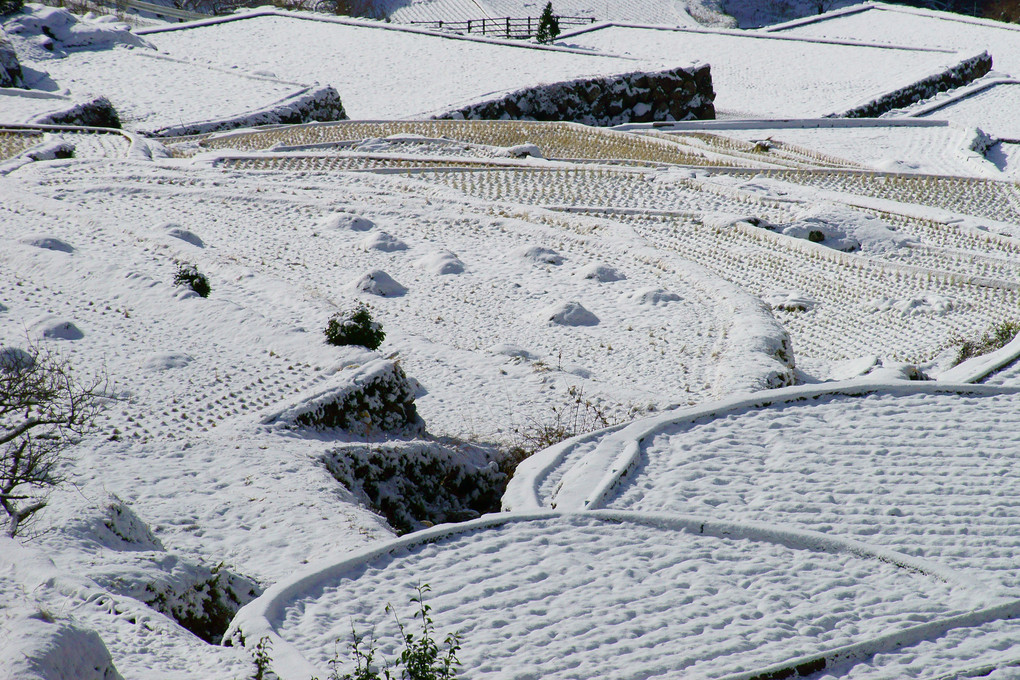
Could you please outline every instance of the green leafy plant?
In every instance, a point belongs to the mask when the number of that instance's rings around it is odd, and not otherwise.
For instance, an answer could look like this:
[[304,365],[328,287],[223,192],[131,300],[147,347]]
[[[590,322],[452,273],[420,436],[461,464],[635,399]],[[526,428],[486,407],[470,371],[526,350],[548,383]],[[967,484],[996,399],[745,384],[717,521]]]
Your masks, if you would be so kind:
[[404,647],[393,666],[394,672],[399,669],[399,677],[391,672],[389,664],[384,663],[381,675],[372,665],[376,651],[371,641],[365,649],[364,636],[358,635],[352,623],[351,653],[355,664],[354,673],[339,674],[339,657],[330,662],[332,669],[331,680],[415,680],[454,680],[461,663],[457,655],[461,648],[461,639],[459,633],[451,633],[445,637],[442,650],[435,640],[435,625],[430,614],[432,607],[425,602],[425,595],[431,590],[428,584],[418,584],[410,602],[418,606],[413,616],[420,621],[421,631],[416,634],[407,630],[391,606],[387,605],[386,610],[393,614]]
[[537,41],[544,44],[552,42],[560,33],[558,19],[553,13],[552,4],[550,0],[546,5],[539,19],[536,37]]
[[268,636],[263,636],[252,651],[252,660],[256,667],[253,676],[253,680],[267,680],[271,661],[270,651],[271,647],[271,642]]
[[381,325],[373,320],[369,307],[365,303],[359,302],[353,309],[337,313],[330,318],[324,331],[326,341],[330,344],[339,346],[350,345],[359,345],[371,350],[377,349],[386,337]]
[[201,297],[205,298],[209,296],[211,289],[208,279],[204,274],[200,273],[195,265],[191,264],[181,263],[178,267],[173,280],[174,284],[178,286],[185,286],[189,288]]
[[984,334],[978,341],[958,339],[954,341],[960,345],[954,365],[959,364],[968,359],[992,352],[1004,346],[1014,339],[1020,332],[1020,321],[1009,320],[997,324]]

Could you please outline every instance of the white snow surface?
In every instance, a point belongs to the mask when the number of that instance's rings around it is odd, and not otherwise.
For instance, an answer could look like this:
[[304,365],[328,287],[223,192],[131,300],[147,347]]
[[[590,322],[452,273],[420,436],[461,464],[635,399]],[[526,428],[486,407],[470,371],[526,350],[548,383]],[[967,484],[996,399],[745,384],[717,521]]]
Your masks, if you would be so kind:
[[972,17],[881,3],[867,3],[859,6],[764,29],[777,34],[814,38],[839,39],[899,45],[906,43],[918,47],[970,51],[979,46],[992,54],[995,71],[1020,77],[1020,27],[1004,22],[976,19]]
[[[434,112],[441,112],[527,86],[586,76],[663,68],[663,56],[636,60],[552,50],[518,42],[465,39],[437,33],[417,32],[377,23],[320,19],[312,16],[265,12],[238,19],[144,34],[162,53],[206,67],[234,68],[247,73],[267,71],[292,81],[333,85],[338,90],[349,117],[356,119],[413,118]],[[669,62],[674,66],[687,63],[670,55]],[[251,44],[261,45],[259,50],[250,49]]]
[[642,442],[638,464],[607,505],[628,510],[706,514],[734,520],[773,521],[850,537],[943,564],[1020,595],[1020,571],[1014,557],[1020,545],[1011,527],[1019,520],[1011,498],[1019,482],[1012,462],[1019,448],[1011,423],[1017,419],[1017,395],[1011,389],[1001,394],[832,395],[763,408],[739,409],[660,430]]
[[[815,643],[836,647],[970,610],[994,601],[994,596],[897,567],[878,555],[827,543],[820,536],[792,535],[763,526],[715,525],[710,519],[595,513],[557,517],[514,517],[435,532],[428,542],[400,541],[387,550],[378,550],[286,580],[237,618],[245,636],[271,629],[320,669],[333,657],[335,641],[348,639],[351,625],[361,632],[371,631],[382,654],[393,656],[396,630],[384,608],[388,602],[408,622],[407,602],[419,580],[429,582],[431,614],[443,632],[459,631],[474,643],[460,653],[467,674],[480,678],[645,677],[681,671],[685,677],[713,677],[754,669],[806,653]],[[275,669],[286,680],[308,677],[308,667],[281,662]]]
[[669,58],[683,61],[699,60],[710,65],[716,94],[715,105],[718,117],[767,118],[809,117],[841,112],[878,96],[926,77],[962,60],[962,55],[905,48],[882,48],[855,43],[773,39],[779,36],[731,31],[675,29],[619,25],[565,34],[555,44],[582,47],[644,59]]

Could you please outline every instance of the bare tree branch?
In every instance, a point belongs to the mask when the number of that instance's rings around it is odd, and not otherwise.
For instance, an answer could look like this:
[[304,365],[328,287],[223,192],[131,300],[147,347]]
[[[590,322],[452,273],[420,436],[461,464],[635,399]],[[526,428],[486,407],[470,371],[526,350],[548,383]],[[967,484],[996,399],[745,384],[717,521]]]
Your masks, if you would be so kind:
[[55,355],[31,345],[27,351],[0,347],[0,505],[9,517],[8,535],[15,536],[23,524],[46,505],[46,496],[49,489],[65,481],[59,470],[70,447],[94,427],[94,419],[101,409],[106,380],[97,374],[85,382],[78,382],[67,363]]

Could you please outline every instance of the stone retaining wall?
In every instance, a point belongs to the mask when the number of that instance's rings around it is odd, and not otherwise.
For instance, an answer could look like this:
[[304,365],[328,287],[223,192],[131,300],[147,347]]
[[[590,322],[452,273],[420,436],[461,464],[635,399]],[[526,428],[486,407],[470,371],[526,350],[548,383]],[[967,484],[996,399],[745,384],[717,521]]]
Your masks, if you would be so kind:
[[573,80],[521,89],[494,100],[469,105],[434,117],[438,119],[458,119],[568,121],[589,125],[608,126],[631,123],[701,119],[715,119],[714,94],[709,64],[670,69],[659,72],[636,72],[611,76]]
[[928,77],[841,113],[832,114],[828,117],[841,117],[854,118],[877,117],[889,111],[907,106],[931,98],[937,94],[972,82],[988,73],[992,67],[992,58],[987,51],[962,61],[942,72]]

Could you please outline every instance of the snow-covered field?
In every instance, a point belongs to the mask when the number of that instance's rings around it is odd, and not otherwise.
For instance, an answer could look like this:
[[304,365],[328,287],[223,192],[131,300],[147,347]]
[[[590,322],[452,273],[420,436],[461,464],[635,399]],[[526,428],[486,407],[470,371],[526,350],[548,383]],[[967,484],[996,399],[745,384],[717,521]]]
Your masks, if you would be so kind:
[[618,25],[565,33],[555,44],[586,48],[645,59],[668,57],[685,61],[701,60],[710,64],[716,93],[715,105],[719,117],[777,118],[822,116],[843,111],[938,72],[980,51],[971,47],[958,53],[955,48],[944,51],[919,50],[902,45],[877,47],[847,40],[779,39],[793,36],[718,30],[631,26]]
[[[373,23],[315,17],[283,16],[270,13],[195,27],[141,33],[160,51],[178,59],[303,82],[316,82],[337,87],[349,116],[356,119],[419,118],[524,86],[604,73],[620,73],[653,68],[667,61],[661,57],[641,60],[554,50],[518,42],[472,39]],[[675,66],[685,62],[670,56],[668,63]],[[251,50],[250,43],[258,44],[261,49]]]
[[[0,347],[53,351],[82,375],[108,379],[96,431],[66,451],[68,479],[17,539],[0,538],[0,679],[252,678],[252,647],[268,637],[272,670],[285,680],[349,672],[351,624],[392,659],[398,643],[389,605],[408,624],[415,584],[428,583],[438,636],[460,631],[464,678],[514,678],[889,678],[1020,678],[1020,543],[1017,536],[1019,340],[991,357],[948,370],[960,344],[1020,315],[1020,206],[1009,144],[989,138],[1019,127],[1004,83],[918,116],[926,104],[896,113],[898,121],[767,120],[767,116],[818,116],[899,87],[960,58],[956,53],[779,39],[771,34],[609,27],[565,38],[607,54],[442,37],[353,21],[322,21],[271,13],[144,35],[157,54],[108,21],[73,24],[46,49],[42,29],[16,36],[31,81],[79,102],[86,93],[114,98],[129,128],[155,128],[249,112],[315,83],[335,86],[351,116],[404,119],[283,126],[174,139],[63,126],[14,126],[37,114],[25,96],[0,95]],[[761,118],[598,129],[565,123],[411,120],[426,112],[530,83],[682,64],[696,59],[710,62],[721,111]],[[460,508],[435,521],[457,521],[399,537],[384,517],[433,500],[446,480],[411,481],[356,461],[434,455],[393,470],[451,462],[475,480],[498,480],[509,450],[538,440],[547,447],[522,463],[503,497],[503,514]],[[379,398],[362,381],[395,360],[424,425],[391,432],[370,424]],[[387,336],[378,351],[326,345],[322,331],[333,312],[365,301]],[[365,429],[311,429],[299,418],[362,389]],[[963,27],[993,42],[945,43],[948,49],[997,50],[1008,30],[879,6],[862,12]],[[213,286],[208,299],[172,282],[181,263],[195,264]],[[836,15],[807,27],[839,26],[856,15]],[[237,610],[230,647],[217,644]],[[932,48],[904,31],[893,42]],[[346,469],[360,481],[348,489],[339,480]],[[839,38],[883,42],[864,32]]]

